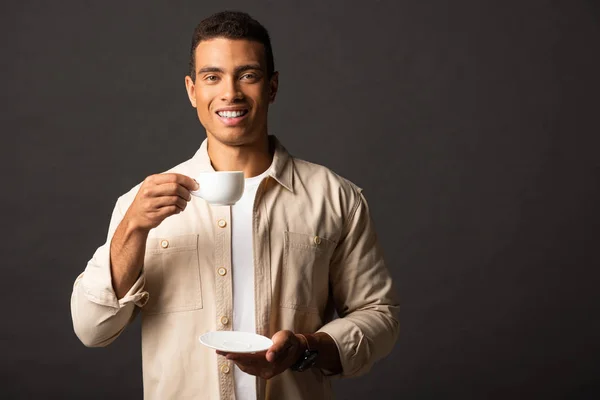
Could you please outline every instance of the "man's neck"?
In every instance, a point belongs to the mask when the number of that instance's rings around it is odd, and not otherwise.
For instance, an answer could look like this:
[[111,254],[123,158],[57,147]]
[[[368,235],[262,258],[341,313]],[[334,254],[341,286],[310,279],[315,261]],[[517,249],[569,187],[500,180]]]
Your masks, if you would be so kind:
[[245,178],[249,178],[259,175],[268,169],[272,162],[273,155],[269,147],[269,141],[266,134],[264,139],[251,144],[239,146],[230,146],[208,137],[208,154],[213,168],[217,171],[243,171]]

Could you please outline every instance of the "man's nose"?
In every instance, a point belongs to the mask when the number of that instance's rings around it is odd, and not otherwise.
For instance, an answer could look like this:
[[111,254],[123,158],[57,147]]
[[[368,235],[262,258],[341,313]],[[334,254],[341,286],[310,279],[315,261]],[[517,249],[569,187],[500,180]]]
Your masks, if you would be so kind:
[[224,85],[224,90],[222,94],[222,100],[228,102],[233,102],[239,100],[243,98],[243,94],[239,86],[239,83],[237,79],[230,78],[225,80]]

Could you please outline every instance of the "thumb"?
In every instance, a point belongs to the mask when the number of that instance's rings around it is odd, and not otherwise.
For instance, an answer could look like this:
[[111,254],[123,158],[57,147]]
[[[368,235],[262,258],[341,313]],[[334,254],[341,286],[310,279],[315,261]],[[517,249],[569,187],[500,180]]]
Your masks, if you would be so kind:
[[288,349],[293,345],[290,339],[294,334],[290,331],[280,331],[275,333],[272,338],[273,344],[267,351],[266,358],[268,362],[273,362],[280,358],[284,354],[286,353]]

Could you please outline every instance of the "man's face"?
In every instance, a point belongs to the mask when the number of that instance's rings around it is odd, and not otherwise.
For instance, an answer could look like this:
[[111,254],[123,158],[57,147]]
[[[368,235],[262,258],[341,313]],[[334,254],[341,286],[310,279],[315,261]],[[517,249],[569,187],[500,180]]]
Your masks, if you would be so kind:
[[266,60],[264,46],[260,43],[247,40],[234,40],[222,38],[200,41],[195,51],[195,82],[186,76],[186,87],[192,106],[196,108],[198,116],[208,135],[226,145],[239,146],[255,143],[267,134],[267,117],[269,104],[273,102],[277,91],[278,77],[275,72],[270,80],[267,75]]

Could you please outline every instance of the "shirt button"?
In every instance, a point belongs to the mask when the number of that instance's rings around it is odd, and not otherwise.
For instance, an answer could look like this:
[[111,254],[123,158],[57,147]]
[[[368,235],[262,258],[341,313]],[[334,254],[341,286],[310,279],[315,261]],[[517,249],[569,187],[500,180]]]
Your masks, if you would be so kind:
[[162,240],[160,244],[162,248],[166,248],[170,245],[169,244],[168,240]]
[[229,320],[226,316],[222,316],[220,319],[221,324],[223,325],[227,325],[229,321]]
[[229,366],[227,365],[222,365],[221,370],[224,374],[229,374],[230,370]]
[[217,270],[219,275],[221,276],[225,276],[227,274],[227,270],[223,267],[219,267],[221,268],[217,268],[219,269]]
[[315,236],[314,238],[314,242],[317,246],[318,245],[321,243],[321,238],[319,236]]
[[221,228],[225,228],[227,226],[227,222],[224,220],[222,219],[218,221],[218,226]]

